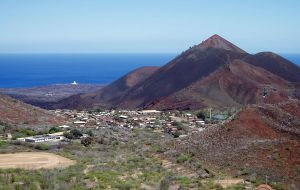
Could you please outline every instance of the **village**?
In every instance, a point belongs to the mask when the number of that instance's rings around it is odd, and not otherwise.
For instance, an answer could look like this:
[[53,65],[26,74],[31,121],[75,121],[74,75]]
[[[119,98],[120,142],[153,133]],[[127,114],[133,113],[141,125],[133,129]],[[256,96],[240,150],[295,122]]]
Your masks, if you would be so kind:
[[[20,137],[15,139],[17,141],[32,143],[50,143],[54,144],[62,141],[67,142],[71,140],[66,134],[75,129],[78,133],[82,133],[73,139],[81,139],[91,136],[83,132],[87,130],[91,131],[96,130],[100,130],[112,127],[119,127],[131,130],[139,128],[147,128],[159,133],[166,133],[173,136],[175,138],[185,138],[190,134],[203,131],[207,128],[225,121],[229,116],[225,114],[218,114],[212,115],[211,112],[200,112],[196,113],[190,112],[168,111],[148,110],[137,110],[133,111],[123,110],[90,111],[89,111],[65,110],[51,110],[52,113],[58,116],[61,116],[67,119],[66,123],[64,125],[56,126],[57,130],[52,133],[45,134],[41,134],[33,136]],[[6,139],[12,139],[10,133]]]

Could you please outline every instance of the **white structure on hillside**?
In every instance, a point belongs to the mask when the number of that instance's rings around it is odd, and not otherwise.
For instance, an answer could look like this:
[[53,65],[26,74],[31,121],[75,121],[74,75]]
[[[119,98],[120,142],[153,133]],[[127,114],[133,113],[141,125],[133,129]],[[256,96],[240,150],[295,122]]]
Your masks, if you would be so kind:
[[141,114],[150,114],[155,113],[159,113],[162,111],[152,110],[142,110],[138,112]]
[[61,134],[63,133],[58,133],[60,134],[56,134],[40,135],[34,136],[22,138],[17,138],[18,141],[22,141],[34,143],[42,142],[59,141],[63,140],[66,138]]

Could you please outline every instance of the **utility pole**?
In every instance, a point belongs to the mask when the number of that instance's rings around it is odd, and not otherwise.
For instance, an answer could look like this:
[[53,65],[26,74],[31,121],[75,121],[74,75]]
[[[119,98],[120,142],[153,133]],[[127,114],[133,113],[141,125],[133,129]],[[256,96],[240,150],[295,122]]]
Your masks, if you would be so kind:
[[210,120],[211,122],[212,112],[212,108],[209,108],[210,114]]
[[268,184],[268,176],[266,175],[265,178],[265,182],[267,186]]

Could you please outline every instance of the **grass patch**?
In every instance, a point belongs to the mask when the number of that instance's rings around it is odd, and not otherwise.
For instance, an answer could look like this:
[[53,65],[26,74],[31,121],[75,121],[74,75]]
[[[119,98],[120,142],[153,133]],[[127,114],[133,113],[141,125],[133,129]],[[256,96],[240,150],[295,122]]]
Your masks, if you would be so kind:
[[176,157],[176,162],[179,163],[183,163],[191,159],[191,156],[186,154],[180,154],[180,155]]

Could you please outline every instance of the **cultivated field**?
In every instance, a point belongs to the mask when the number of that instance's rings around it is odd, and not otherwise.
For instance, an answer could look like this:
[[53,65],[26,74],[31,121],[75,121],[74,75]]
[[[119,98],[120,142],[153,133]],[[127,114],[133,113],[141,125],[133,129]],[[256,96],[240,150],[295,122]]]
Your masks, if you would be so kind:
[[69,166],[75,164],[75,161],[71,160],[55,154],[42,152],[20,152],[22,153],[6,154],[0,154],[0,169],[17,168],[28,169],[33,170],[43,168],[47,169],[60,168],[64,168]]

